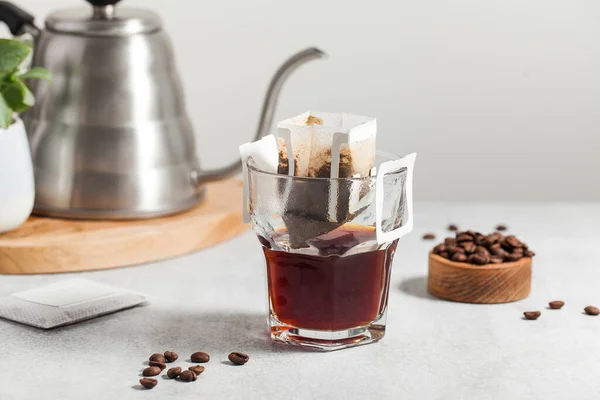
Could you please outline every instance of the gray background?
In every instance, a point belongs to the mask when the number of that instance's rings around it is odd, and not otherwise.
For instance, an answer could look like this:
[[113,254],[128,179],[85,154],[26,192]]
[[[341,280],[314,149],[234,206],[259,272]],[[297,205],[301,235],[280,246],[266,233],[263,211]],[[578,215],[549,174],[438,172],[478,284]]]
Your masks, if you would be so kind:
[[[600,200],[600,136],[597,128],[600,118],[600,3],[596,0],[422,0],[418,1],[378,0],[306,0],[299,2],[266,0],[209,2],[186,0],[126,0],[124,5],[150,7],[162,14],[173,41],[188,101],[188,110],[197,132],[199,153],[204,166],[218,166],[237,156],[237,145],[250,139],[254,132],[260,105],[271,74],[288,55],[304,47],[315,45],[332,55],[326,62],[313,62],[295,73],[284,89],[276,119],[285,119],[308,109],[358,113],[378,117],[380,148],[403,154],[415,151],[419,153],[415,178],[417,199],[436,200]],[[83,0],[21,0],[17,2],[40,18],[53,9],[82,5]]]

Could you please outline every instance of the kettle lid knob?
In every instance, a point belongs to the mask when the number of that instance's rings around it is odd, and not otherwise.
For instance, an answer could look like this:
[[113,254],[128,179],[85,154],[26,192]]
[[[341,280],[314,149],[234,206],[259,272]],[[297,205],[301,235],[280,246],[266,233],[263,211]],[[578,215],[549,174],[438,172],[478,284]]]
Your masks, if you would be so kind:
[[86,1],[95,6],[102,6],[113,5],[117,3],[122,0],[86,0]]

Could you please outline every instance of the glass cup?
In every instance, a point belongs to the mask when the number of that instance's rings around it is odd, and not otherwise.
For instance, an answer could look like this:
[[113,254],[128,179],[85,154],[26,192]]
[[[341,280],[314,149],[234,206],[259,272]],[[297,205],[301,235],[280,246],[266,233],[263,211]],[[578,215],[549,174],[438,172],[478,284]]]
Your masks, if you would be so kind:
[[[383,240],[392,232],[413,227],[406,209],[412,208],[410,192],[407,199],[406,182],[413,178],[407,174],[407,167],[383,175],[358,178],[308,178],[291,176],[261,171],[250,157],[246,164],[248,184],[248,211],[253,227],[263,248],[266,260],[269,308],[269,324],[271,336],[275,341],[327,350],[334,350],[379,341],[385,334],[391,267],[398,239]],[[398,156],[377,152],[376,167],[387,161],[399,160]]]

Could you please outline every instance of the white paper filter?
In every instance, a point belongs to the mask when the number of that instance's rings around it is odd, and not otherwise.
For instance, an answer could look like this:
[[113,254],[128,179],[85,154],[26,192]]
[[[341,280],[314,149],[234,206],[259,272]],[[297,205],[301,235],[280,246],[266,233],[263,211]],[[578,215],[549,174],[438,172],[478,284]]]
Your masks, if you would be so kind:
[[[334,179],[323,184],[307,184],[290,180],[285,186],[273,189],[281,191],[281,214],[291,238],[295,237],[291,248],[307,247],[306,241],[337,228],[355,217],[357,212],[375,201],[374,190],[367,191],[367,195],[361,193],[361,182],[337,182],[334,178],[353,178],[374,176],[375,168],[377,124],[375,118],[345,113],[329,113],[308,111],[299,115],[279,122],[276,134],[256,142],[240,145],[240,152],[245,169],[247,158],[252,157],[259,167],[264,170],[290,176]],[[394,168],[407,167],[410,171],[409,176],[412,180],[412,163],[415,159],[411,157],[407,163],[381,164],[382,171],[391,172]],[[244,221],[249,223],[248,210],[248,171],[244,169]],[[410,199],[406,220],[412,226],[412,199]],[[377,236],[388,239],[397,232],[387,234],[381,230]],[[323,204],[322,210],[315,210],[314,204]],[[412,228],[397,231],[401,235]],[[298,224],[305,225],[295,229]],[[381,178],[377,183],[381,186]]]

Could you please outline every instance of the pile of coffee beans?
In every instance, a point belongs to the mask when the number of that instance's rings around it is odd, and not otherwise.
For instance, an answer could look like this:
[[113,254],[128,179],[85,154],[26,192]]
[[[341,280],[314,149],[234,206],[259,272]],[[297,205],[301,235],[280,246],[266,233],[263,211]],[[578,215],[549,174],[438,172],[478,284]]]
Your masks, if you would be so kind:
[[[144,388],[152,389],[158,384],[158,380],[150,377],[159,375],[162,371],[166,369],[166,363],[170,363],[175,361],[179,358],[178,354],[172,351],[165,351],[164,354],[156,353],[152,354],[149,358],[149,367],[145,368],[142,373],[144,377],[139,382]],[[205,367],[200,365],[194,365],[185,370],[179,366],[169,368],[166,373],[167,378],[178,380],[182,382],[192,382],[197,380],[197,377],[205,371]],[[247,354],[239,352],[231,352],[228,357],[231,362],[236,365],[242,365],[248,362],[249,358]],[[190,357],[191,363],[205,363],[209,362],[210,358],[209,354],[202,352],[194,352]]]
[[[526,320],[537,320],[541,315],[541,311],[527,311],[523,313]],[[556,300],[548,303],[548,308],[554,310],[559,310],[565,305],[565,301]],[[584,308],[584,313],[591,316],[597,316],[600,314],[600,310],[596,307],[592,306],[588,306]]]
[[447,238],[441,243],[434,247],[433,253],[447,259],[457,262],[467,263],[476,265],[497,264],[517,261],[525,257],[532,257],[536,254],[529,249],[527,245],[519,240],[513,235],[505,236],[498,232],[496,232],[486,235],[473,231],[460,231],[456,233],[454,238]]

